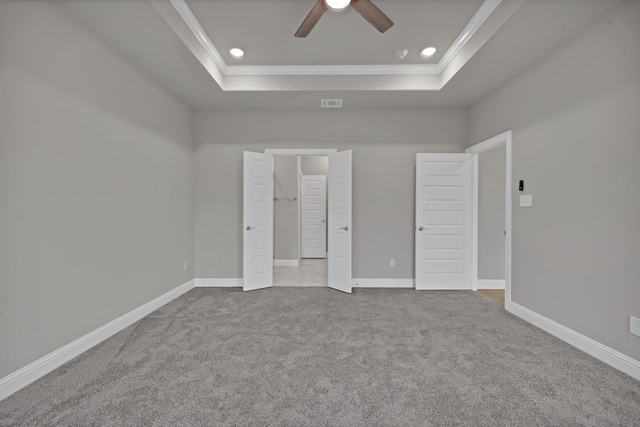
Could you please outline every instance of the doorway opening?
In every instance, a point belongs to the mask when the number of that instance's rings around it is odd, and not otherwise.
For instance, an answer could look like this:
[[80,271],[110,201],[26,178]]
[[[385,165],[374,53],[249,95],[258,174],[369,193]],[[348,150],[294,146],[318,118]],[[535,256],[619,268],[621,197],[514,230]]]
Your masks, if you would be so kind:
[[329,172],[329,157],[321,155],[274,155],[274,259],[273,286],[320,287],[328,287],[327,237],[328,233],[327,210],[327,179]]
[[[249,291],[271,287],[274,283],[274,264],[278,258],[274,258],[274,205],[276,201],[274,196],[274,159],[278,156],[294,156],[297,160],[297,156],[328,156],[329,162],[327,181],[327,198],[326,221],[327,248],[326,255],[327,287],[347,293],[352,293],[352,150],[347,150],[339,152],[335,149],[267,149],[264,154],[244,151],[243,182],[243,291]],[[300,266],[301,258],[299,245],[296,258],[286,258],[281,260],[285,266]],[[292,220],[298,229],[296,233],[285,235],[289,238],[300,239],[300,221]],[[299,193],[297,196],[282,197],[290,202],[297,202],[300,198]],[[300,206],[296,203],[293,207]]]
[[512,176],[511,164],[512,132],[508,131],[468,148],[466,152],[473,155],[474,192],[473,190],[473,225],[472,288],[485,297],[509,309],[511,298],[511,268]]

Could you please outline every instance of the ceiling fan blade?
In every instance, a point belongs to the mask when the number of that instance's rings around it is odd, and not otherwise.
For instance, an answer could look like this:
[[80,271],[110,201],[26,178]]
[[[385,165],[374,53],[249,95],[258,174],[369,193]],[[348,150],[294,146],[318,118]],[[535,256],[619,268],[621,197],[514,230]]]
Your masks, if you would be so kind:
[[386,31],[395,24],[369,0],[352,0],[351,3],[352,7],[377,29],[382,33]]
[[295,34],[295,37],[305,38],[311,31],[317,23],[323,14],[327,11],[327,7],[324,2],[324,0],[318,0],[301,25]]

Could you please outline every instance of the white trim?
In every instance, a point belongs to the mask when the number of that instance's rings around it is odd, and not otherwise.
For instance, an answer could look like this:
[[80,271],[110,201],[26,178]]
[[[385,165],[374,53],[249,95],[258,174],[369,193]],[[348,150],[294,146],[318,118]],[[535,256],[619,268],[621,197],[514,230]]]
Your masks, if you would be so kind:
[[274,267],[298,267],[299,265],[299,260],[297,259],[274,259]]
[[478,288],[479,266],[479,231],[479,168],[479,156],[474,154],[472,157],[472,229],[471,237],[472,245],[472,290],[476,291]]
[[31,363],[0,380],[0,401],[16,392],[91,348],[100,343],[190,290],[194,288],[195,281],[192,280],[150,301],[60,348]]
[[[413,279],[399,279],[393,278],[389,279],[377,278],[352,278],[352,286],[360,288],[414,288],[415,280]],[[197,278],[195,281],[195,288],[206,287],[243,287],[243,278]]]
[[506,152],[505,191],[505,229],[506,233],[505,240],[505,309],[509,309],[511,302],[512,238],[512,131],[509,130],[470,147],[464,151],[473,155],[473,172],[474,192],[473,201],[472,264],[472,289],[476,291],[479,287],[478,280],[478,235],[479,231],[478,214],[479,205],[478,194],[478,179],[479,181],[478,155],[483,152],[500,146],[505,145]]
[[184,0],[169,0],[184,22],[219,70],[225,76],[296,76],[343,75],[347,76],[360,75],[367,76],[392,75],[440,75],[459,53],[473,36],[487,20],[500,4],[502,0],[485,0],[437,64],[430,64],[352,65],[321,65],[263,66],[231,66],[226,63]]
[[307,155],[322,156],[327,156],[337,153],[337,149],[265,149],[265,154],[278,155],[299,155],[303,156]]
[[415,286],[415,279],[379,278],[352,278],[352,287],[357,288],[409,288],[413,289]]
[[225,75],[232,76],[346,76],[361,75],[365,76],[410,75],[439,75],[441,71],[440,64],[391,64],[387,65],[308,65],[276,66],[227,66],[225,70]]
[[516,303],[512,302],[509,309],[509,312],[566,342],[607,364],[629,375],[637,380],[640,380],[640,361],[634,359],[569,328]]
[[506,139],[506,169],[505,210],[505,229],[507,233],[505,237],[505,309],[509,310],[512,300],[511,296],[512,272],[512,131],[508,131],[504,134]]
[[208,287],[220,288],[233,287],[243,287],[244,282],[243,278],[195,278],[195,288]]
[[505,289],[506,287],[506,280],[494,279],[479,279],[475,282],[477,283],[477,288],[472,290],[483,289]]
[[[301,207],[301,203],[297,203],[297,238],[297,256],[299,260],[301,257],[302,235],[301,237],[302,229]],[[297,200],[302,201],[302,188],[301,184],[302,174],[302,163],[301,156],[296,156],[297,167],[296,188]]]
[[485,151],[498,147],[504,144],[508,141],[510,142],[512,138],[512,132],[513,131],[509,130],[479,143],[471,146],[464,151],[471,154],[478,154]]
[[460,52],[466,44],[501,3],[501,0],[485,0],[484,2],[450,47],[437,64],[438,70],[437,74],[441,74],[444,70]]
[[196,38],[199,43],[209,56],[215,65],[223,75],[227,75],[229,67],[228,66],[212,42],[191,10],[187,5],[184,0],[168,0],[175,9],[188,27]]

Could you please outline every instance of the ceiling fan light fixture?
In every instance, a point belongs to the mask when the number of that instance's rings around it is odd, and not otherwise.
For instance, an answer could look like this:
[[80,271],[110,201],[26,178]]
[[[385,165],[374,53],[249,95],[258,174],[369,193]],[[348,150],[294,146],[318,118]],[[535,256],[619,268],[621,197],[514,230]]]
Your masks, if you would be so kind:
[[236,48],[233,48],[229,49],[229,53],[234,57],[237,58],[241,58],[244,56],[244,52],[242,49]]
[[437,49],[434,47],[427,47],[421,51],[421,56],[426,57],[430,57],[434,55],[436,53]]
[[351,2],[351,0],[324,0],[327,7],[331,10],[335,11],[339,11],[345,9]]

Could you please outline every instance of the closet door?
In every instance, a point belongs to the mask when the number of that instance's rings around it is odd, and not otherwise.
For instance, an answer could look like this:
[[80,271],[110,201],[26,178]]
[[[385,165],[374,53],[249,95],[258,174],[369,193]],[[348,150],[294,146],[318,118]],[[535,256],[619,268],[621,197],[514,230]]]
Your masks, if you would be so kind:
[[416,181],[415,267],[416,289],[471,289],[472,245],[472,154],[417,154]]
[[301,258],[326,258],[327,253],[326,230],[326,175],[302,175],[301,220],[302,237]]

